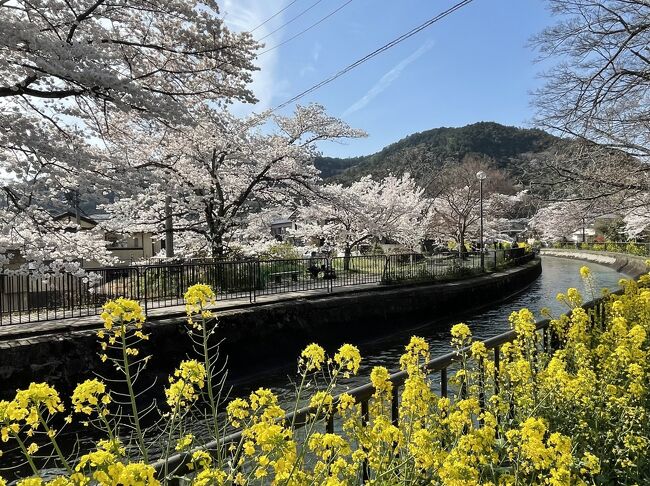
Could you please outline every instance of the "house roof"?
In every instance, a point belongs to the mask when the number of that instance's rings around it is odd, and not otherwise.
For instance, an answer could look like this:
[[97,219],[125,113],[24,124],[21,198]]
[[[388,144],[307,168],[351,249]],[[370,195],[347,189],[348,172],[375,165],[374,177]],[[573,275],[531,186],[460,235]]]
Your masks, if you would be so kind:
[[[53,216],[54,221],[58,221],[64,219],[67,217],[74,219],[78,218],[77,217],[76,213],[75,213],[71,211],[66,211],[64,212]],[[86,216],[80,215],[79,214],[79,219],[90,224],[96,225],[97,221],[96,220]]]
[[[584,229],[584,234],[587,236],[595,236],[596,232],[594,228],[587,227],[585,228]],[[575,230],[572,234],[573,235],[581,236],[583,233],[583,229],[577,229],[579,230]]]
[[291,219],[287,218],[279,218],[281,219],[274,220],[269,223],[273,226],[275,225],[290,224],[292,223]]
[[90,217],[96,221],[98,222],[102,221],[106,221],[110,219],[110,215],[107,213],[95,213],[88,216]]

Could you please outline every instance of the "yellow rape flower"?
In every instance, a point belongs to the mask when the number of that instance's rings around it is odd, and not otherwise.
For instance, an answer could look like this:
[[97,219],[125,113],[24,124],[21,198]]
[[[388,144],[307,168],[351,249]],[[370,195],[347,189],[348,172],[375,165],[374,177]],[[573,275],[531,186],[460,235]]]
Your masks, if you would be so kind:
[[187,464],[190,469],[198,468],[203,469],[209,468],[212,464],[212,458],[207,451],[199,450],[192,453],[191,460],[191,464]]
[[240,398],[236,398],[227,404],[226,409],[227,415],[231,423],[235,427],[239,427],[241,421],[247,419],[250,415],[248,402]]
[[115,322],[121,325],[133,323],[139,328],[145,322],[145,316],[142,308],[136,300],[120,298],[107,302],[103,307],[103,312],[100,316],[103,321],[106,330],[111,331]]
[[344,371],[344,376],[348,377],[352,374],[356,374],[358,372],[361,360],[360,353],[357,347],[350,344],[343,344],[335,355],[334,358],[334,362],[338,365],[340,369]]
[[187,448],[193,443],[194,437],[192,434],[186,434],[186,435],[179,439],[176,444],[175,449],[176,451],[180,451],[185,449]]
[[[210,285],[200,284],[196,284],[189,287],[184,296],[186,303],[186,314],[191,317],[196,314],[201,314],[204,310],[206,306],[216,303],[216,296]],[[211,313],[206,316],[211,318]]]
[[168,404],[172,410],[185,406],[187,403],[192,402],[198,398],[198,389],[203,389],[205,384],[206,374],[204,365],[196,360],[187,360],[182,362],[179,367],[170,378],[170,386],[165,389]]
[[23,479],[17,482],[17,486],[41,486],[43,485],[43,481],[41,478],[37,477],[31,477],[29,478]]
[[452,341],[451,339],[452,346],[457,347],[462,347],[468,344],[471,338],[472,334],[470,328],[464,323],[458,323],[452,327],[451,331]]
[[299,366],[304,368],[307,371],[320,371],[325,360],[325,350],[320,346],[314,343],[307,346],[302,352],[299,362]]
[[76,412],[89,415],[95,410],[111,403],[110,395],[106,393],[106,388],[104,383],[97,379],[91,379],[85,381],[77,386],[74,391],[72,397],[72,403]]
[[200,472],[197,475],[193,482],[192,481],[193,486],[219,486],[226,483],[227,474],[223,471],[215,469],[211,469],[207,468],[209,469],[204,469]]

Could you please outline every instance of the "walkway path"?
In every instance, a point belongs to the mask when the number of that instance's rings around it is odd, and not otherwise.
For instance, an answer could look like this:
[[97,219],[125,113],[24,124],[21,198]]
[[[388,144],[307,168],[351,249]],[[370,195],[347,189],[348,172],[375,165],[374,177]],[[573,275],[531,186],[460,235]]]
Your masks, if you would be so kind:
[[[0,342],[10,340],[53,334],[58,334],[76,331],[96,329],[101,328],[101,320],[98,314],[89,316],[75,317],[46,321],[22,323],[0,326]],[[311,299],[340,294],[352,293],[362,291],[386,289],[391,286],[383,286],[376,283],[368,283],[353,286],[335,287],[329,290],[325,288],[257,296],[255,302],[251,303],[248,296],[237,299],[218,301],[215,308],[219,312],[227,311],[301,299]],[[185,305],[178,305],[169,307],[150,309],[147,314],[148,322],[154,322],[169,319],[177,319],[185,315]],[[456,282],[444,282],[448,285]]]
[[[389,285],[382,285],[377,282],[326,288],[328,287],[264,295],[257,295],[253,303],[248,295],[240,298],[217,301],[215,309],[218,313],[296,300],[325,298],[334,295],[342,295],[368,291],[385,290],[393,288],[415,285],[430,285],[443,284],[452,288],[457,285],[461,285],[474,278],[481,278],[485,275],[449,280],[438,280],[422,282],[415,281],[403,284]],[[52,320],[0,325],[0,343],[40,336],[63,334],[80,331],[99,329],[102,324],[99,315],[92,314],[87,316],[63,318]],[[176,320],[185,316],[185,305],[180,305],[166,307],[150,308],[147,312],[148,323]],[[497,273],[512,271],[520,267],[513,267],[506,270],[501,270]]]

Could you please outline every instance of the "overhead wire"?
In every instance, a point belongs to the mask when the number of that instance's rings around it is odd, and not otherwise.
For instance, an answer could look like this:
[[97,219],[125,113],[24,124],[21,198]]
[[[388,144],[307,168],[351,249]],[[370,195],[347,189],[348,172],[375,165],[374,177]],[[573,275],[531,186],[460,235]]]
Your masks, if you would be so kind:
[[308,7],[286,22],[274,30],[262,37],[256,40],[259,42],[267,38],[285,27],[309,11],[324,0],[318,0],[312,4]]
[[271,16],[255,27],[248,32],[251,33],[263,26],[270,21],[285,11],[299,0],[293,0],[287,5],[283,8]]
[[292,36],[284,41],[259,53],[258,56],[260,56],[276,49],[288,43],[312,29],[334,15],[352,2],[354,0],[348,0],[337,8],[308,27]]
[[337,79],[358,66],[409,38],[464,7],[474,0],[463,0],[407,32],[378,48],[347,66],[336,73],[307,89],[296,95],[290,99],[275,107],[272,111],[276,111],[300,99],[308,94]]

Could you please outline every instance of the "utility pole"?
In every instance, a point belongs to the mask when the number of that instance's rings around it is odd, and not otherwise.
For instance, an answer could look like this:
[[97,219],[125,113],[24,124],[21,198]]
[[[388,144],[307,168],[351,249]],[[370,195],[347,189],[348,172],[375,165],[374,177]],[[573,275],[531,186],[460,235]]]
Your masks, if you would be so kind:
[[483,181],[487,178],[487,174],[483,171],[479,171],[476,176],[479,181],[480,197],[480,257],[481,271],[485,273],[485,265],[484,240],[483,215]]
[[168,194],[165,201],[165,250],[167,258],[174,258],[173,237],[173,226],[171,206],[171,202],[172,198]]
[[80,211],[79,207],[80,201],[79,190],[75,188],[73,195],[73,201],[75,212],[75,216],[76,224],[81,227],[81,222]]

